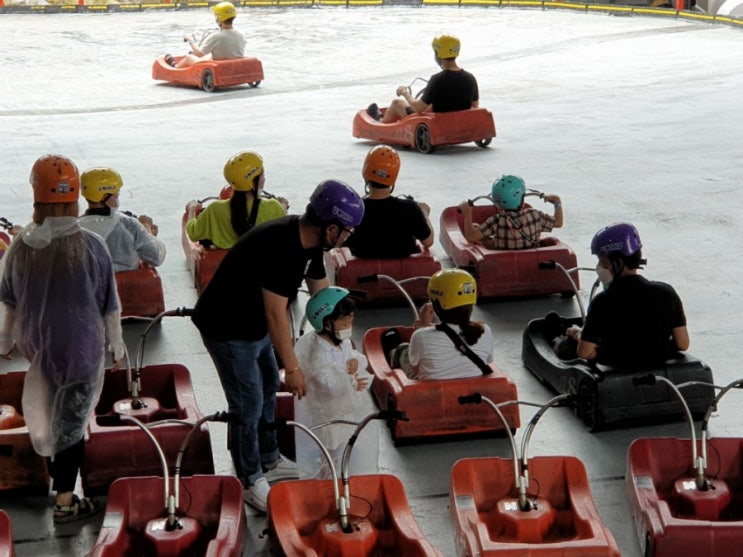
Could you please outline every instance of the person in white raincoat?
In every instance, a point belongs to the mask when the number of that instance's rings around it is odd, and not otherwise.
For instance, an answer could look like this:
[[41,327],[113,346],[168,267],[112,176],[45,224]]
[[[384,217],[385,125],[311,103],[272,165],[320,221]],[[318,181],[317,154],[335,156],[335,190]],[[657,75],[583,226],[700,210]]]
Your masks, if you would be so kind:
[[[316,293],[307,303],[306,316],[314,330],[303,335],[296,343],[295,350],[299,364],[304,371],[308,395],[295,402],[295,420],[311,428],[331,420],[346,420],[358,422],[375,410],[368,389],[372,378],[366,370],[367,358],[354,349],[351,341],[352,325],[355,314],[355,305],[347,289],[331,286]],[[361,433],[352,453],[349,468],[349,475],[378,473],[378,424],[372,421]],[[296,457],[300,478],[331,478],[330,471],[317,445],[303,431],[295,430]],[[336,470],[340,476],[342,453],[356,426],[337,424],[313,430],[333,457]]]
[[80,220],[81,226],[98,234],[104,239],[109,249],[114,265],[114,272],[136,270],[142,262],[155,266],[161,265],[166,257],[166,248],[164,243],[157,238],[158,228],[149,216],[141,215],[136,218],[117,211],[119,204],[119,192],[124,183],[118,172],[110,168],[91,168],[83,172],[81,178],[82,195],[88,202],[89,207]]
[[5,326],[0,337],[0,353],[8,356],[14,344],[30,364],[25,380],[22,401],[22,411],[36,453],[51,458],[52,489],[57,492],[53,520],[62,523],[90,516],[102,508],[100,503],[87,498],[80,499],[74,492],[84,448],[84,432],[101,392],[107,349],[113,351],[116,369],[123,363],[124,349],[120,321],[120,308],[110,256],[102,238],[81,228],[78,220],[79,172],[71,160],[57,155],[46,155],[35,161],[30,178],[34,193],[34,219],[13,243],[4,258],[5,269],[0,286],[0,299],[6,310]]

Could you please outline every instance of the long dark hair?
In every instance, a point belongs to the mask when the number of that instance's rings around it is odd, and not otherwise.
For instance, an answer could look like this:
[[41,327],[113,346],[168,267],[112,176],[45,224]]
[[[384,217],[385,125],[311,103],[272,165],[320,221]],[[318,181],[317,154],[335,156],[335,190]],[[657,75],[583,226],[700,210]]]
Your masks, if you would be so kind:
[[253,189],[249,191],[237,190],[233,189],[232,195],[230,199],[230,219],[231,225],[237,237],[240,237],[248,231],[250,227],[249,223],[248,204],[248,199],[252,198],[254,204],[258,198],[257,189],[259,180],[263,173],[261,173],[253,177]]
[[434,310],[443,323],[458,325],[461,330],[461,335],[466,343],[471,346],[477,342],[484,332],[484,326],[482,322],[470,320],[473,307],[473,305],[469,304],[445,310],[440,307],[438,303],[434,303]]

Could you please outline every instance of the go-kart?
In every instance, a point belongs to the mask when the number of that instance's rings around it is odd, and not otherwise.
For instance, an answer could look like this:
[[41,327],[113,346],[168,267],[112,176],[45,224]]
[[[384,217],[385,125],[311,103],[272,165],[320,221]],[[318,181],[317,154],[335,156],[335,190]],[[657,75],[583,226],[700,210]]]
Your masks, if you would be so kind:
[[138,269],[130,271],[123,271],[115,273],[115,277],[121,306],[121,313],[122,319],[141,317],[150,318],[154,317],[165,311],[162,282],[159,273],[154,267],[143,263]]
[[88,428],[81,470],[82,483],[86,494],[105,494],[112,482],[120,477],[158,475],[162,465],[149,446],[148,435],[135,425],[123,424],[116,420],[119,416],[133,417],[146,424],[161,422],[152,432],[169,459],[168,463],[173,464],[176,452],[186,435],[190,436],[194,457],[188,461],[183,474],[214,474],[214,467],[209,432],[205,423],[190,434],[191,427],[178,421],[196,422],[203,417],[198,407],[189,372],[184,366],[177,364],[143,366],[144,350],[147,334],[166,316],[189,316],[192,310],[179,309],[162,312],[148,324],[141,336],[133,369],[127,364],[126,369],[106,370],[101,394]]
[[[440,243],[455,265],[468,270],[477,279],[478,296],[482,298],[547,295],[559,293],[565,296],[573,296],[570,281],[564,275],[547,272],[539,268],[539,262],[546,260],[554,260],[569,268],[577,266],[577,257],[570,247],[555,237],[542,237],[537,248],[510,250],[491,250],[478,243],[472,243],[466,240],[463,231],[463,216],[458,207],[447,207],[442,213],[440,219]],[[482,196],[471,201],[473,222],[481,223],[494,214],[497,209],[494,205],[474,205],[475,200],[490,196]],[[577,285],[579,280],[576,273],[570,276]]]
[[116,421],[131,422],[144,433],[154,445],[161,465],[161,477],[128,477],[117,479],[109,490],[104,520],[96,542],[88,557],[111,557],[125,555],[150,555],[154,557],[175,557],[189,555],[203,555],[213,557],[237,557],[241,555],[245,529],[245,512],[242,498],[243,486],[235,476],[196,475],[189,477],[181,477],[181,466],[193,432],[197,432],[206,421],[227,421],[232,418],[225,412],[199,418],[195,423],[181,422],[182,426],[190,426],[190,430],[181,443],[174,469],[174,478],[171,486],[167,459],[153,432],[158,426],[157,422],[145,424],[133,416],[122,415],[113,417]]
[[[370,328],[364,335],[362,349],[368,360],[368,369],[375,376],[370,389],[379,408],[383,410],[404,412],[408,419],[404,421],[396,420],[388,423],[394,443],[398,445],[427,438],[432,439],[459,436],[491,435],[501,432],[504,427],[514,429],[520,426],[518,408],[510,408],[506,410],[508,424],[504,425],[496,416],[472,412],[458,404],[458,397],[471,392],[480,392],[498,402],[517,399],[516,384],[507,372],[490,363],[491,374],[476,377],[442,380],[416,380],[408,378],[402,369],[391,367],[388,357],[390,346],[387,339],[395,336],[398,342],[408,342],[415,329],[411,327],[398,326]],[[412,300],[407,297],[415,318],[418,319],[418,312]],[[390,277],[378,276],[395,284],[404,293],[402,286]]]
[[9,372],[0,374],[0,491],[15,490],[47,494],[49,487],[49,477],[46,459],[35,452],[21,410],[22,395],[26,372]]
[[0,510],[0,557],[15,557],[16,555],[14,548],[11,523],[8,515],[2,510]]
[[513,458],[468,458],[457,461],[451,471],[450,508],[459,556],[534,556],[573,555],[587,557],[619,557],[620,553],[613,535],[602,522],[592,497],[585,468],[580,460],[570,456],[527,457],[528,444],[533,430],[541,416],[551,407],[565,403],[571,399],[570,395],[558,395],[543,405],[514,400],[497,404],[477,393],[460,398],[462,404],[486,402],[506,425],[503,409],[518,403],[540,407],[523,432],[520,457],[511,430],[506,427]]
[[[383,123],[375,119],[364,109],[357,112],[353,121],[353,136],[359,138],[392,145],[400,145],[414,148],[422,153],[433,153],[438,145],[449,145],[465,143],[472,141],[482,148],[487,147],[496,135],[495,126],[492,113],[485,108],[471,108],[467,110],[451,112],[435,112],[414,113],[398,121],[390,123]],[[386,113],[387,108],[380,108],[382,114]],[[424,90],[420,90],[416,96],[420,96]],[[420,80],[425,81],[417,77],[413,82]]]
[[268,525],[271,544],[275,554],[288,556],[311,555],[323,555],[339,557],[370,557],[380,555],[393,555],[443,557],[442,553],[425,538],[410,510],[404,488],[396,476],[385,474],[362,475],[349,477],[349,464],[353,447],[362,429],[372,420],[405,420],[404,415],[396,412],[379,412],[368,416],[358,424],[339,420],[322,424],[313,429],[336,423],[347,423],[356,427],[343,452],[341,470],[341,491],[333,459],[311,428],[290,420],[287,424],[304,432],[317,444],[321,451],[331,475],[331,480],[313,479],[281,482],[272,486],[268,496]]
[[397,303],[400,299],[400,290],[388,282],[375,280],[380,275],[385,275],[406,283],[406,288],[413,300],[426,300],[427,279],[441,269],[441,263],[432,252],[419,243],[419,252],[404,258],[382,259],[364,259],[353,256],[349,248],[342,247],[330,250],[325,257],[325,264],[328,277],[332,284],[351,290],[363,289],[364,294],[363,304]]
[[647,557],[675,557],[679,555],[692,555],[700,557],[721,557],[739,554],[743,541],[743,463],[742,440],[738,438],[708,438],[708,426],[712,413],[717,411],[720,399],[733,388],[743,388],[743,380],[737,380],[722,388],[709,406],[701,426],[701,442],[698,446],[692,416],[678,385],[674,385],[662,376],[650,375],[636,379],[637,384],[660,382],[667,384],[683,404],[691,435],[691,439],[669,438],[639,438],[630,445],[627,456],[626,489],[643,554]]
[[[165,60],[165,56],[160,56],[154,62],[152,68],[152,79],[201,88],[207,92],[211,92],[218,88],[247,84],[252,88],[258,87],[264,77],[262,64],[260,60],[254,57],[246,57],[235,59],[202,61],[187,67],[179,68],[169,65]],[[181,60],[183,56],[173,57],[176,64]]]
[[[576,406],[576,413],[589,431],[597,431],[612,425],[679,419],[683,416],[683,412],[672,390],[660,382],[636,388],[633,383],[635,378],[651,373],[662,376],[677,384],[689,382],[696,382],[685,390],[686,400],[693,416],[699,419],[703,417],[714,396],[714,389],[699,383],[713,383],[712,371],[704,362],[687,353],[677,353],[660,365],[652,368],[615,368],[577,358],[565,360],[558,357],[547,334],[546,319],[531,319],[524,332],[522,343],[522,360],[529,371],[554,392],[577,394],[582,397],[582,404]],[[576,285],[575,291],[581,312],[581,317],[563,318],[563,326],[582,325],[585,319],[585,310]],[[543,269],[559,269],[565,277],[580,270],[595,271],[588,268],[577,268],[567,269],[555,261],[542,262]]]

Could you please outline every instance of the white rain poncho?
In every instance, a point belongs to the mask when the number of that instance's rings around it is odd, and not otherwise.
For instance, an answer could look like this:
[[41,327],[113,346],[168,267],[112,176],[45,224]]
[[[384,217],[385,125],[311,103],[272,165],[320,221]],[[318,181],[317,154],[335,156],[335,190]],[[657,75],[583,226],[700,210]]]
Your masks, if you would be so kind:
[[128,271],[138,269],[141,261],[157,267],[162,264],[166,255],[166,248],[164,243],[155,236],[149,233],[142,223],[136,219],[112,209],[110,215],[85,215],[79,218],[81,226],[98,234],[104,239],[109,249],[114,265],[114,272]]
[[6,341],[0,352],[7,353],[10,349],[8,337],[12,337],[20,351],[31,363],[23,385],[22,410],[34,448],[41,456],[52,456],[81,440],[102,389],[107,337],[116,360],[123,357],[124,345],[121,334],[119,303],[110,255],[101,237],[81,229],[75,217],[47,217],[42,225],[29,224],[4,257],[5,270],[0,285],[0,299],[6,306],[7,316],[3,337]]
[[[300,337],[295,346],[295,352],[305,377],[307,395],[295,403],[295,420],[307,426],[312,427],[331,420],[342,419],[358,422],[375,410],[368,388],[362,391],[356,390],[356,379],[347,372],[347,362],[354,358],[358,360],[358,376],[371,378],[366,371],[367,363],[365,356],[353,349],[350,340],[343,340],[339,348],[319,337],[313,330]],[[349,475],[378,473],[379,434],[377,421],[373,421],[364,428],[354,446],[349,467]],[[296,457],[300,478],[331,478],[330,472],[319,448],[304,432],[297,429],[295,435]],[[331,453],[339,478],[341,473],[341,459],[346,443],[353,433],[355,426],[336,424],[313,431]]]

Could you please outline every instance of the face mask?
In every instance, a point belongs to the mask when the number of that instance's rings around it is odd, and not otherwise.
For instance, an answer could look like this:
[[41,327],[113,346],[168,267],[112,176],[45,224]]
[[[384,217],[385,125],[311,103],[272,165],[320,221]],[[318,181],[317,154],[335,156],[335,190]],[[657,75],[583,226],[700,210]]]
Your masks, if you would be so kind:
[[337,330],[335,332],[338,339],[342,340],[351,339],[353,330],[349,326],[349,328]]
[[613,279],[613,275],[611,271],[604,267],[599,264],[597,264],[596,268],[596,272],[600,281],[605,288],[609,286]]

